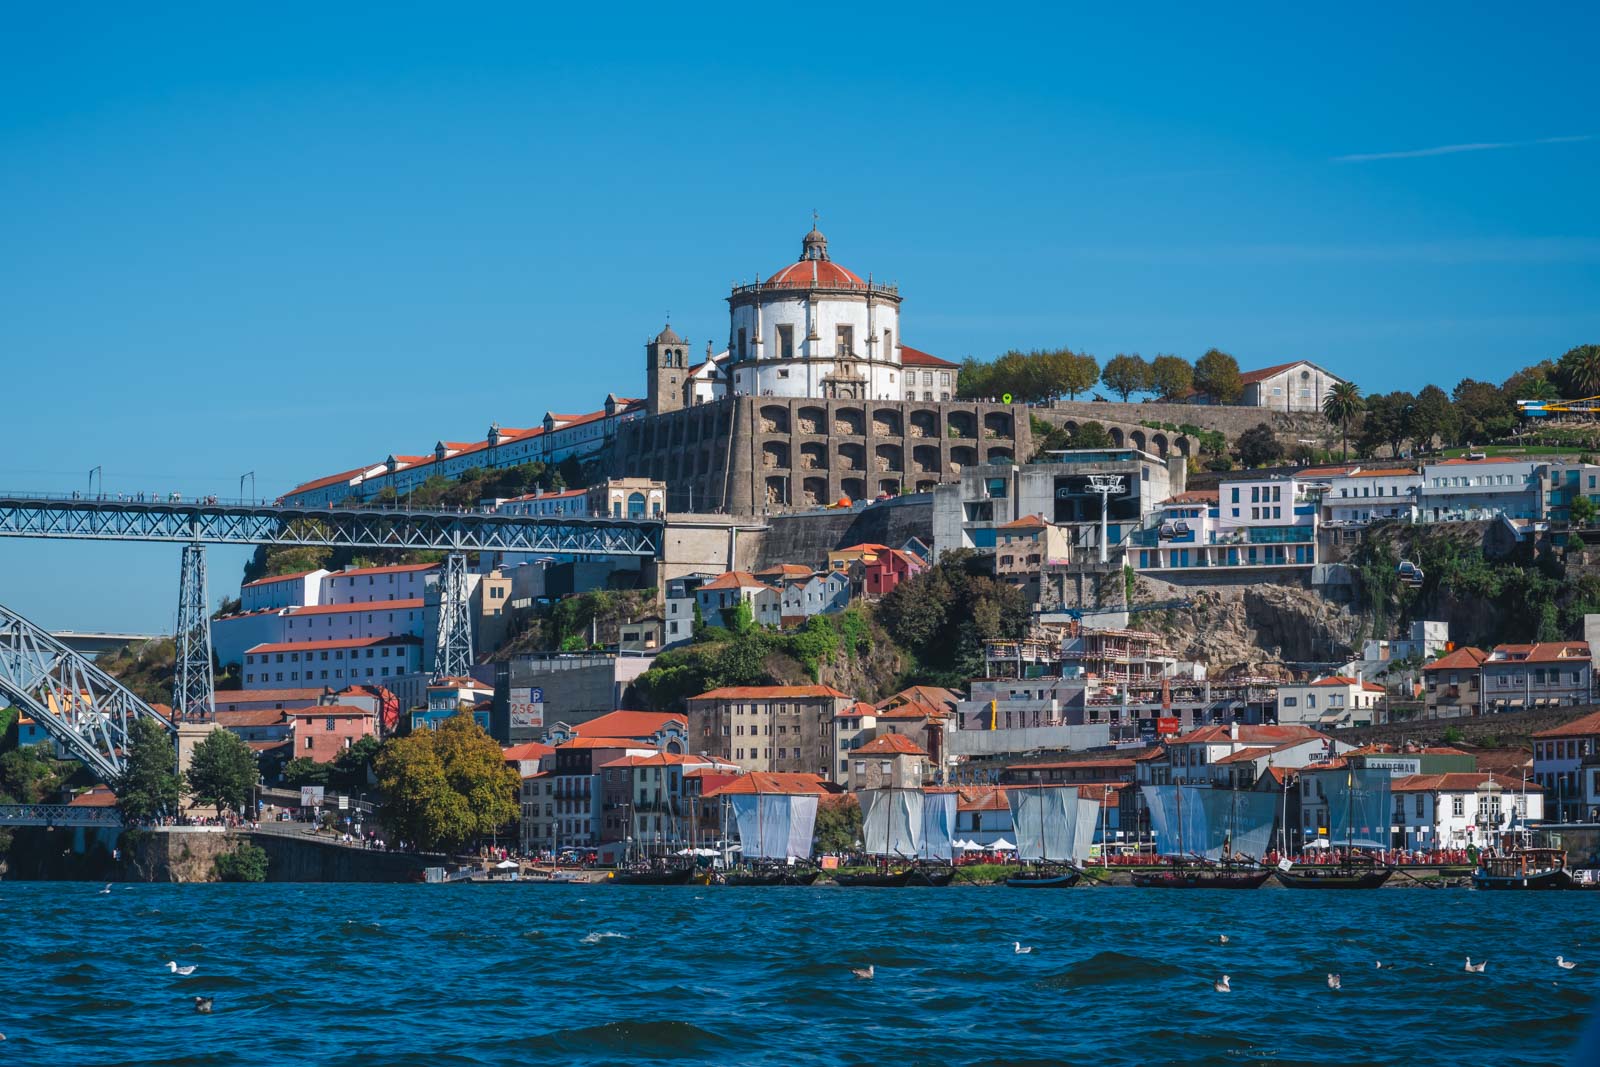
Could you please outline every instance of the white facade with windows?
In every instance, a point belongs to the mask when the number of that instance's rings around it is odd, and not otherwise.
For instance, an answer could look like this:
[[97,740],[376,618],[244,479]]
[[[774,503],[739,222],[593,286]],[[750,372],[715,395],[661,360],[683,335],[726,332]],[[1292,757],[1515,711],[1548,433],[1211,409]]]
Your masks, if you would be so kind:
[[1163,504],[1158,523],[1132,533],[1127,541],[1128,560],[1137,570],[1314,566],[1317,561],[1317,495],[1301,479],[1280,476],[1225,481],[1218,487],[1215,504],[1204,494],[1184,494]]
[[1322,495],[1322,518],[1324,522],[1346,525],[1362,525],[1375,521],[1392,519],[1412,522],[1417,518],[1418,504],[1423,478],[1421,472],[1411,468],[1377,467],[1369,469],[1357,466],[1349,469],[1348,473],[1334,474],[1327,478],[1328,488]]

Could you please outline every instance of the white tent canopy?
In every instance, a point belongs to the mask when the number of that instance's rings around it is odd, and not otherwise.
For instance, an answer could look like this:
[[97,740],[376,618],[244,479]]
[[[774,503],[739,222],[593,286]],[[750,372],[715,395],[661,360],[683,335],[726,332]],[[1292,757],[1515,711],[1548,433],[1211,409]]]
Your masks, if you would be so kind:
[[1016,846],[1004,838],[1000,838],[988,847],[994,851],[1016,851]]

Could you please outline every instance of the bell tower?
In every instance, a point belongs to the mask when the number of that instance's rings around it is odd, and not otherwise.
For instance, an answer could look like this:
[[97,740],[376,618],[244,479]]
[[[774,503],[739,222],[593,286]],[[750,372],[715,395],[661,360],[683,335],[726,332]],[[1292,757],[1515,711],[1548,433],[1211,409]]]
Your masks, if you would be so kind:
[[688,341],[678,336],[669,324],[647,344],[647,412],[652,415],[678,410],[685,406],[685,391],[688,373]]

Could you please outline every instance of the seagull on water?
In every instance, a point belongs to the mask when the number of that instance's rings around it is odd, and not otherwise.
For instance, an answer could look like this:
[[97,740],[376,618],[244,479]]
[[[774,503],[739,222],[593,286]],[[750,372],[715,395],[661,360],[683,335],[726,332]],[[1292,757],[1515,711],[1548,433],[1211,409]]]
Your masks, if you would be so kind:
[[1327,985],[1330,990],[1340,990],[1342,987],[1340,975],[1332,973],[1327,974]]
[[1216,944],[1225,945],[1229,943],[1229,937],[1225,934],[1220,934],[1216,940]]
[[171,973],[182,976],[187,976],[192,974],[197,969],[197,965],[179,966],[175,961],[169,960],[166,965]]
[[1383,965],[1382,961],[1375,961],[1374,965],[1376,969],[1382,969]]
[[1030,954],[1033,950],[1032,946],[1024,946],[1019,942],[1014,942],[1014,954]]
[[1214,991],[1221,993],[1227,993],[1232,992],[1229,976],[1225,974],[1214,983]]
[[194,1009],[197,1013],[206,1014],[212,1013],[214,997],[200,996],[196,995],[193,999],[194,1003]]
[[1564,970],[1570,970],[1577,966],[1575,962],[1565,960],[1563,956],[1558,955],[1555,961],[1558,967]]
[[1468,956],[1465,963],[1465,971],[1469,973],[1484,973],[1487,960],[1474,964]]
[[870,964],[865,968],[853,968],[851,973],[857,978],[865,980],[870,980],[874,978],[875,972],[875,964]]

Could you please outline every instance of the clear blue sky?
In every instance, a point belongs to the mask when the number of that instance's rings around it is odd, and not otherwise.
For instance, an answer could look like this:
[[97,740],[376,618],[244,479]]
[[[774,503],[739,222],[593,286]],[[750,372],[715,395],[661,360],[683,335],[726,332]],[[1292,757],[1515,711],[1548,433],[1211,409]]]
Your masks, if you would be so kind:
[[[791,262],[815,207],[840,262],[903,286],[905,341],[951,359],[1040,345],[1193,356],[1217,344],[1249,366],[1308,356],[1376,391],[1491,377],[1600,336],[1600,228],[1594,192],[1600,148],[1595,9],[1484,12],[1388,5],[1303,11],[1276,4],[1223,17],[1187,5],[1109,15],[966,6],[947,17],[928,7],[590,7],[283,4],[257,8],[13,5],[0,15],[0,417],[0,488],[73,489],[100,463],[109,492],[162,488],[233,495],[250,469],[263,495],[385,454],[480,436],[491,419],[514,426],[642,390],[642,344],[666,317],[696,345],[725,340],[727,285]],[[176,600],[177,548],[0,542],[0,601],[52,627],[170,628]],[[212,597],[236,588],[242,553],[212,550]]]

